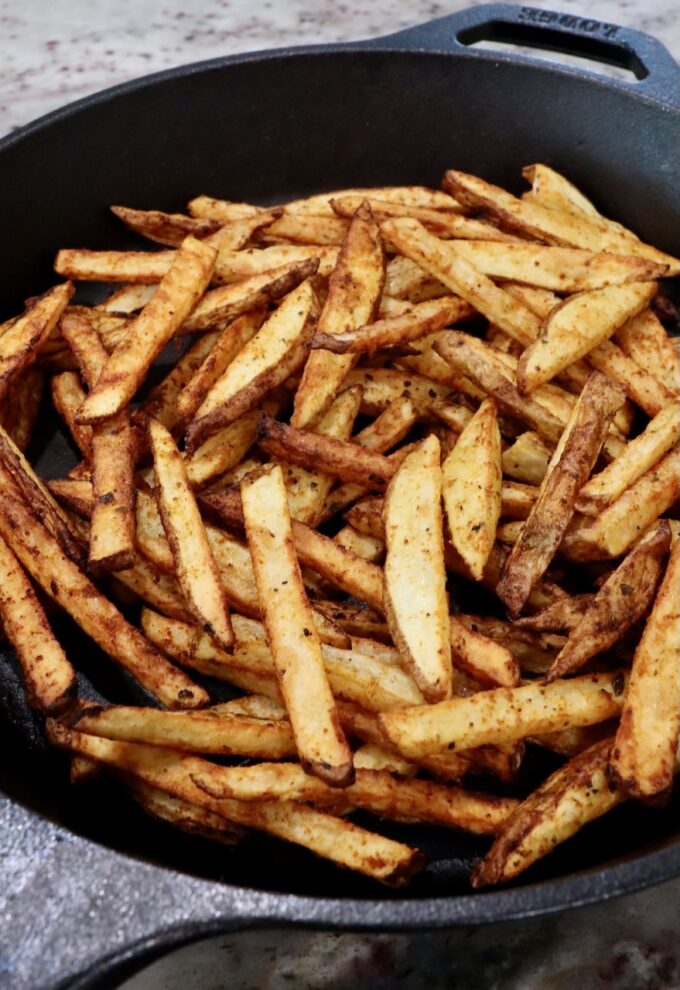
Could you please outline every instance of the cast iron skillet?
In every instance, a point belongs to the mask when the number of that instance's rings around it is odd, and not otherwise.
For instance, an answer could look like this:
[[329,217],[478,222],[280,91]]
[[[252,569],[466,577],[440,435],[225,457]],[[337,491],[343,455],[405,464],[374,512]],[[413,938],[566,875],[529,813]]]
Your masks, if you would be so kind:
[[[664,48],[648,36],[591,20],[513,6],[483,6],[376,41],[240,56],[183,67],[98,94],[30,125],[0,143],[2,210],[0,214],[0,311],[14,312],[25,297],[52,284],[51,260],[59,246],[126,246],[134,243],[108,214],[107,203],[176,209],[198,193],[266,203],[339,186],[411,182],[437,185],[445,168],[455,166],[517,189],[521,165],[542,160],[564,171],[605,210],[666,251],[680,252],[680,71]],[[412,927],[488,922],[546,913],[628,891],[680,873],[680,843],[674,814],[627,807],[595,824],[510,889],[471,894],[466,883],[470,862],[485,847],[469,837],[431,829],[386,828],[423,846],[432,864],[410,891],[393,895],[291,848],[260,839],[231,853],[172,835],[103,790],[80,796],[69,791],[63,758],[45,752],[39,723],[24,709],[11,657],[3,658],[0,684],[4,696],[1,824],[10,848],[0,866],[4,904],[5,965],[20,986],[52,987],[107,956],[149,945],[164,946],[231,925],[267,921],[339,926]],[[637,81],[621,82],[586,71],[468,47],[487,38],[575,53],[632,70]],[[58,622],[69,648],[84,671],[83,689],[116,701],[136,696],[128,682],[65,622]],[[61,474],[74,456],[47,421],[32,451],[45,474]]]

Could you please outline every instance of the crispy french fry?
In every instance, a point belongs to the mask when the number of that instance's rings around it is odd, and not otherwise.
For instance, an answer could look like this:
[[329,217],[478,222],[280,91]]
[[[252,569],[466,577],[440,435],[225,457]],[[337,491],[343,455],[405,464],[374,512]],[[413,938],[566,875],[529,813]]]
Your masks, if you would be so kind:
[[192,708],[205,704],[208,699],[206,692],[166,661],[94,586],[62,550],[56,540],[28,508],[15,498],[4,492],[0,496],[0,532],[28,573],[44,591],[77,621],[81,627],[103,650],[128,671],[167,707]]
[[273,221],[260,236],[260,240],[266,243],[295,243],[307,245],[329,245],[338,246],[342,244],[346,236],[348,225],[347,221],[340,217],[307,214],[303,216],[284,212],[282,216]]
[[680,583],[680,530],[675,523],[670,558],[650,615],[635,653],[621,718],[610,756],[610,767],[615,779],[630,794],[637,797],[648,797],[669,792],[672,787],[680,727]]
[[215,282],[225,284],[236,282],[255,275],[261,275],[287,264],[315,259],[318,263],[318,273],[324,277],[330,275],[337,261],[339,249],[333,246],[306,246],[286,244],[255,248],[246,248],[239,250],[220,250],[217,256],[213,278]]
[[85,427],[75,422],[75,416],[86,396],[80,382],[78,374],[72,371],[65,371],[53,377],[50,382],[52,403],[64,421],[71,437],[85,459],[89,461],[91,457],[92,433],[91,427]]
[[623,636],[627,629],[642,616],[653,599],[662,569],[662,560],[669,547],[671,537],[669,523],[663,520],[630,552],[597,592],[590,607],[580,621],[570,632],[567,642],[556,658],[547,676],[550,681],[577,670],[591,657],[607,649]]
[[381,562],[385,552],[383,540],[360,533],[348,524],[338,532],[334,539],[340,546],[373,563]]
[[[161,790],[130,777],[124,777],[124,784],[127,791],[146,813],[155,818],[168,823],[191,835],[195,835],[227,845],[233,845],[239,842],[246,834],[244,829],[214,813],[191,803],[175,797]],[[94,768],[96,773],[99,769],[99,764],[77,756],[72,759],[72,769],[77,760],[85,761]]]
[[452,388],[440,385],[422,375],[391,368],[372,368],[370,369],[356,369],[348,374],[346,381],[347,387],[358,384],[363,388],[361,412],[370,415],[377,415],[383,412],[397,399],[407,398],[412,401],[420,417],[441,419],[443,413],[447,413],[447,425],[460,432],[473,416],[469,409],[451,400]]
[[680,356],[673,344],[673,339],[669,337],[659,319],[651,310],[647,309],[625,323],[615,334],[615,341],[623,350],[640,368],[644,369],[675,395],[680,395]]
[[451,648],[442,529],[440,447],[436,437],[431,436],[404,460],[388,489],[383,510],[387,553],[384,572],[384,607],[390,631],[403,659],[426,697],[433,701],[448,697],[451,690]]
[[188,619],[190,615],[186,605],[173,578],[159,570],[153,563],[138,554],[132,567],[112,575],[115,585],[120,584],[143,602],[159,610],[165,615],[182,620]]
[[387,263],[385,287],[380,309],[380,316],[400,315],[410,309],[417,303],[431,299],[449,295],[450,291],[443,283],[431,276],[412,260],[402,255],[397,255]]
[[545,572],[557,550],[575,510],[575,504],[578,493],[588,477],[601,449],[611,417],[624,400],[623,391],[599,373],[594,373],[586,384],[548,467],[539,495],[504,566],[496,592],[512,614],[518,614],[526,602],[532,589]]
[[524,394],[529,394],[539,385],[549,381],[566,368],[606,340],[629,319],[646,307],[656,291],[656,282],[641,282],[627,285],[611,285],[605,288],[575,294],[556,307],[548,317],[540,337],[525,350],[519,361],[517,372],[518,389]]
[[484,616],[460,614],[457,618],[472,631],[481,633],[485,638],[501,645],[514,656],[522,670],[531,673],[545,673],[551,665],[555,655],[564,643],[565,639],[561,636],[539,633],[527,630],[507,621]]
[[56,286],[41,297],[0,336],[0,400],[4,399],[15,381],[35,360],[59,319],[74,291],[72,284],[68,282]]
[[111,210],[126,226],[150,240],[163,245],[174,247],[179,246],[186,236],[192,235],[200,240],[220,229],[220,221],[205,219],[198,219],[179,214],[170,214],[155,210],[138,210],[127,207],[113,205]]
[[497,420],[497,406],[492,398],[481,403],[478,411],[462,433],[442,466],[442,493],[451,542],[465,562],[474,578],[480,580],[495,540],[497,525],[501,509],[501,440]]
[[551,456],[551,451],[538,434],[532,431],[528,431],[518,436],[514,443],[503,451],[501,459],[504,473],[522,482],[533,485],[539,485],[545,476]]
[[621,710],[626,677],[620,670],[604,674],[593,674],[545,684],[531,683],[517,687],[495,689],[479,692],[468,697],[457,697],[431,705],[387,712],[380,715],[379,721],[390,743],[408,758],[414,758],[451,749],[512,742],[540,733],[556,731],[573,726],[589,725],[617,716]]
[[[522,168],[523,177],[531,184],[531,190],[524,193],[522,199],[528,201],[532,201],[553,209],[572,212],[604,220],[590,201],[581,191],[562,175],[545,164],[538,163]],[[616,224],[611,220],[606,222],[620,229],[620,225]]]
[[592,606],[594,596],[591,592],[576,595],[559,599],[533,615],[524,617],[516,621],[516,625],[523,629],[527,629],[539,631],[569,631],[575,627]]
[[[353,217],[329,282],[328,295],[319,319],[317,333],[325,335],[333,335],[360,327],[372,321],[379,303],[384,283],[384,253],[379,228],[367,205],[362,205]],[[312,351],[307,360],[300,385],[295,395],[292,425],[299,428],[308,426],[324,414],[357,359],[349,355]]]
[[351,753],[342,732],[324,668],[320,642],[312,621],[312,613],[306,596],[293,546],[291,523],[287,508],[283,478],[280,467],[276,467],[252,482],[244,481],[241,487],[242,505],[260,603],[278,677],[303,765],[333,786],[345,786],[353,779]]
[[187,474],[192,487],[200,488],[217,476],[238,466],[256,440],[259,411],[255,409],[244,414],[229,425],[211,436],[198,447],[191,456],[185,458]]
[[179,583],[188,604],[205,631],[214,637],[224,648],[229,649],[234,641],[228,606],[220,580],[218,569],[205,532],[198,507],[192,493],[184,463],[171,435],[158,421],[149,420],[149,437],[153,453],[155,473],[158,484],[157,497],[164,530],[173,554]]
[[461,212],[460,206],[453,197],[439,190],[433,190],[420,186],[389,186],[385,187],[354,188],[332,191],[311,196],[305,199],[293,201],[286,204],[286,212],[297,215],[335,215],[331,201],[350,196],[357,202],[375,198],[387,203],[399,204],[416,208]]
[[97,305],[96,309],[101,311],[124,314],[133,313],[144,307],[156,290],[156,285],[132,284],[124,285],[110,293],[105,300]]
[[313,330],[314,293],[310,281],[305,281],[288,295],[251,341],[245,345],[214,384],[199,407],[187,433],[187,448],[191,453],[208,436],[216,432],[256,406],[266,393],[287,379],[302,363],[308,350]]
[[255,217],[264,212],[265,208],[249,204],[213,198],[202,195],[191,200],[187,207],[189,214],[194,217],[204,219],[213,219],[225,224],[235,220],[245,219]]
[[45,383],[45,375],[44,370],[36,366],[30,366],[15,383],[11,394],[6,399],[0,415],[3,425],[20,451],[25,451],[30,441],[37,420]]
[[377,744],[365,743],[358,748],[354,753],[353,759],[356,770],[386,770],[390,773],[400,776],[413,777],[418,773],[418,766],[403,759],[397,755],[390,752]]
[[487,855],[475,868],[471,880],[475,888],[508,881],[522,872],[538,859],[552,852],[556,845],[572,836],[586,824],[609,811],[623,800],[624,794],[612,787],[607,774],[607,761],[611,742],[610,738],[596,744],[557,770],[512,813]]
[[130,773],[145,782],[242,825],[253,827],[304,846],[316,854],[395,886],[403,885],[422,864],[421,856],[409,847],[366,831],[346,821],[297,803],[275,802],[242,802],[212,798],[192,781],[192,776],[211,764],[194,756],[183,756],[167,749],[104,739],[69,730],[50,719],[48,730],[51,741],[55,744]]
[[479,631],[474,631],[453,614],[450,618],[452,660],[454,665],[462,670],[483,685],[493,687],[500,686],[513,687],[519,683],[519,666],[510,650],[489,638]]

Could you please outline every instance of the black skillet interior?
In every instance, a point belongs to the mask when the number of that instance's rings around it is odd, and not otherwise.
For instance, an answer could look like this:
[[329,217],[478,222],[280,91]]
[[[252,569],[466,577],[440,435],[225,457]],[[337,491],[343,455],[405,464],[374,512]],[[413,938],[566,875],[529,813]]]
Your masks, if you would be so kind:
[[[240,57],[187,67],[96,96],[25,129],[0,144],[3,206],[0,216],[0,315],[15,312],[23,299],[52,283],[51,262],[59,246],[124,247],[134,243],[107,211],[108,204],[179,209],[198,192],[264,203],[342,186],[421,182],[437,186],[446,166],[472,171],[519,191],[521,165],[541,160],[565,172],[606,211],[661,248],[680,253],[680,71],[662,46],[642,34],[524,7],[478,7],[377,42]],[[376,897],[375,885],[310,858],[298,849],[255,838],[243,849],[215,851],[154,824],[104,788],[80,794],[69,791],[64,757],[46,752],[39,722],[24,707],[12,659],[5,655],[0,663],[0,685],[5,709],[0,740],[13,759],[0,761],[0,786],[13,800],[72,832],[152,863],[188,874],[264,891],[344,899]],[[521,880],[534,910],[548,910],[643,883],[654,874],[653,858],[662,848],[665,874],[680,871],[676,813],[626,806],[585,831]],[[429,856],[430,867],[405,895],[379,891],[383,906],[371,915],[375,901],[367,901],[364,923],[423,923],[423,898],[437,898],[430,922],[464,917],[469,863],[486,848],[484,842],[435,829],[380,825],[385,832],[419,844]],[[465,45],[486,37],[569,51],[632,68],[639,81],[624,83],[518,56],[491,54]],[[83,677],[83,686],[116,702],[142,696],[65,618],[56,623]],[[47,476],[61,475],[74,457],[46,410],[30,453]],[[474,920],[513,916],[529,910],[526,898],[491,893],[475,900]],[[546,765],[531,758],[521,786],[527,787]],[[581,887],[552,881],[576,875],[584,878]],[[616,884],[607,884],[607,867],[618,868]],[[342,906],[333,917],[342,924]]]

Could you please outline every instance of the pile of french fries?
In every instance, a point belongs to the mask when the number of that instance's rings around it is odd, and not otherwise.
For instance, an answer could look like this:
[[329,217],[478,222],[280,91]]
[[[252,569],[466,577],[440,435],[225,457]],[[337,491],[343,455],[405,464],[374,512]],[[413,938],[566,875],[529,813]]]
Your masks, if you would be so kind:
[[[386,884],[403,885],[424,865],[418,849],[353,824],[348,815],[361,808],[379,818],[430,823],[494,838],[471,877],[475,887],[509,881],[591,821],[628,798],[660,801],[673,788],[680,725],[680,350],[662,323],[671,309],[658,280],[680,274],[680,262],[605,217],[565,178],[542,164],[524,169],[530,188],[520,198],[465,172],[447,171],[442,190],[408,187],[344,190],[269,208],[199,196],[185,215],[112,207],[127,227],[163,248],[146,251],[61,250],[54,267],[64,280],[0,329],[0,615],[23,670],[28,698],[45,715],[49,740],[70,753],[73,783],[108,774],[153,816],[221,842],[239,842],[250,829],[261,830]],[[78,699],[76,672],[50,627],[44,603],[51,599],[147,692],[148,706],[95,705]],[[24,455],[46,382],[80,461],[66,477],[44,483]],[[528,746],[549,750],[557,769],[524,801],[508,796]],[[181,337],[188,345],[158,385],[145,388],[148,372],[167,343]],[[74,281],[116,284],[97,306],[72,304]]]

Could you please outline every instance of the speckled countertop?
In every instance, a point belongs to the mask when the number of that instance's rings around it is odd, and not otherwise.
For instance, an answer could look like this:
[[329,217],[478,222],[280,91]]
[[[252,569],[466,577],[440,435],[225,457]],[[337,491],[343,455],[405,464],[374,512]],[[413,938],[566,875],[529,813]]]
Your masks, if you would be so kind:
[[[261,932],[225,936],[190,948],[132,978],[128,990],[208,990],[293,987],[315,988],[388,987],[470,990],[557,990],[578,985],[579,990],[677,990],[680,986],[680,880],[653,890],[555,918],[502,928],[415,936]],[[196,0],[0,0],[0,134],[11,130],[63,104],[110,85],[177,64],[256,49],[378,36],[471,5],[459,2],[435,3],[424,0]],[[655,33],[680,60],[680,22],[678,0],[554,0],[558,9]],[[0,988],[41,990],[32,977],[31,934],[16,929],[0,938]],[[94,903],[80,906],[79,931],[96,909]],[[35,884],[41,882],[36,862]]]

